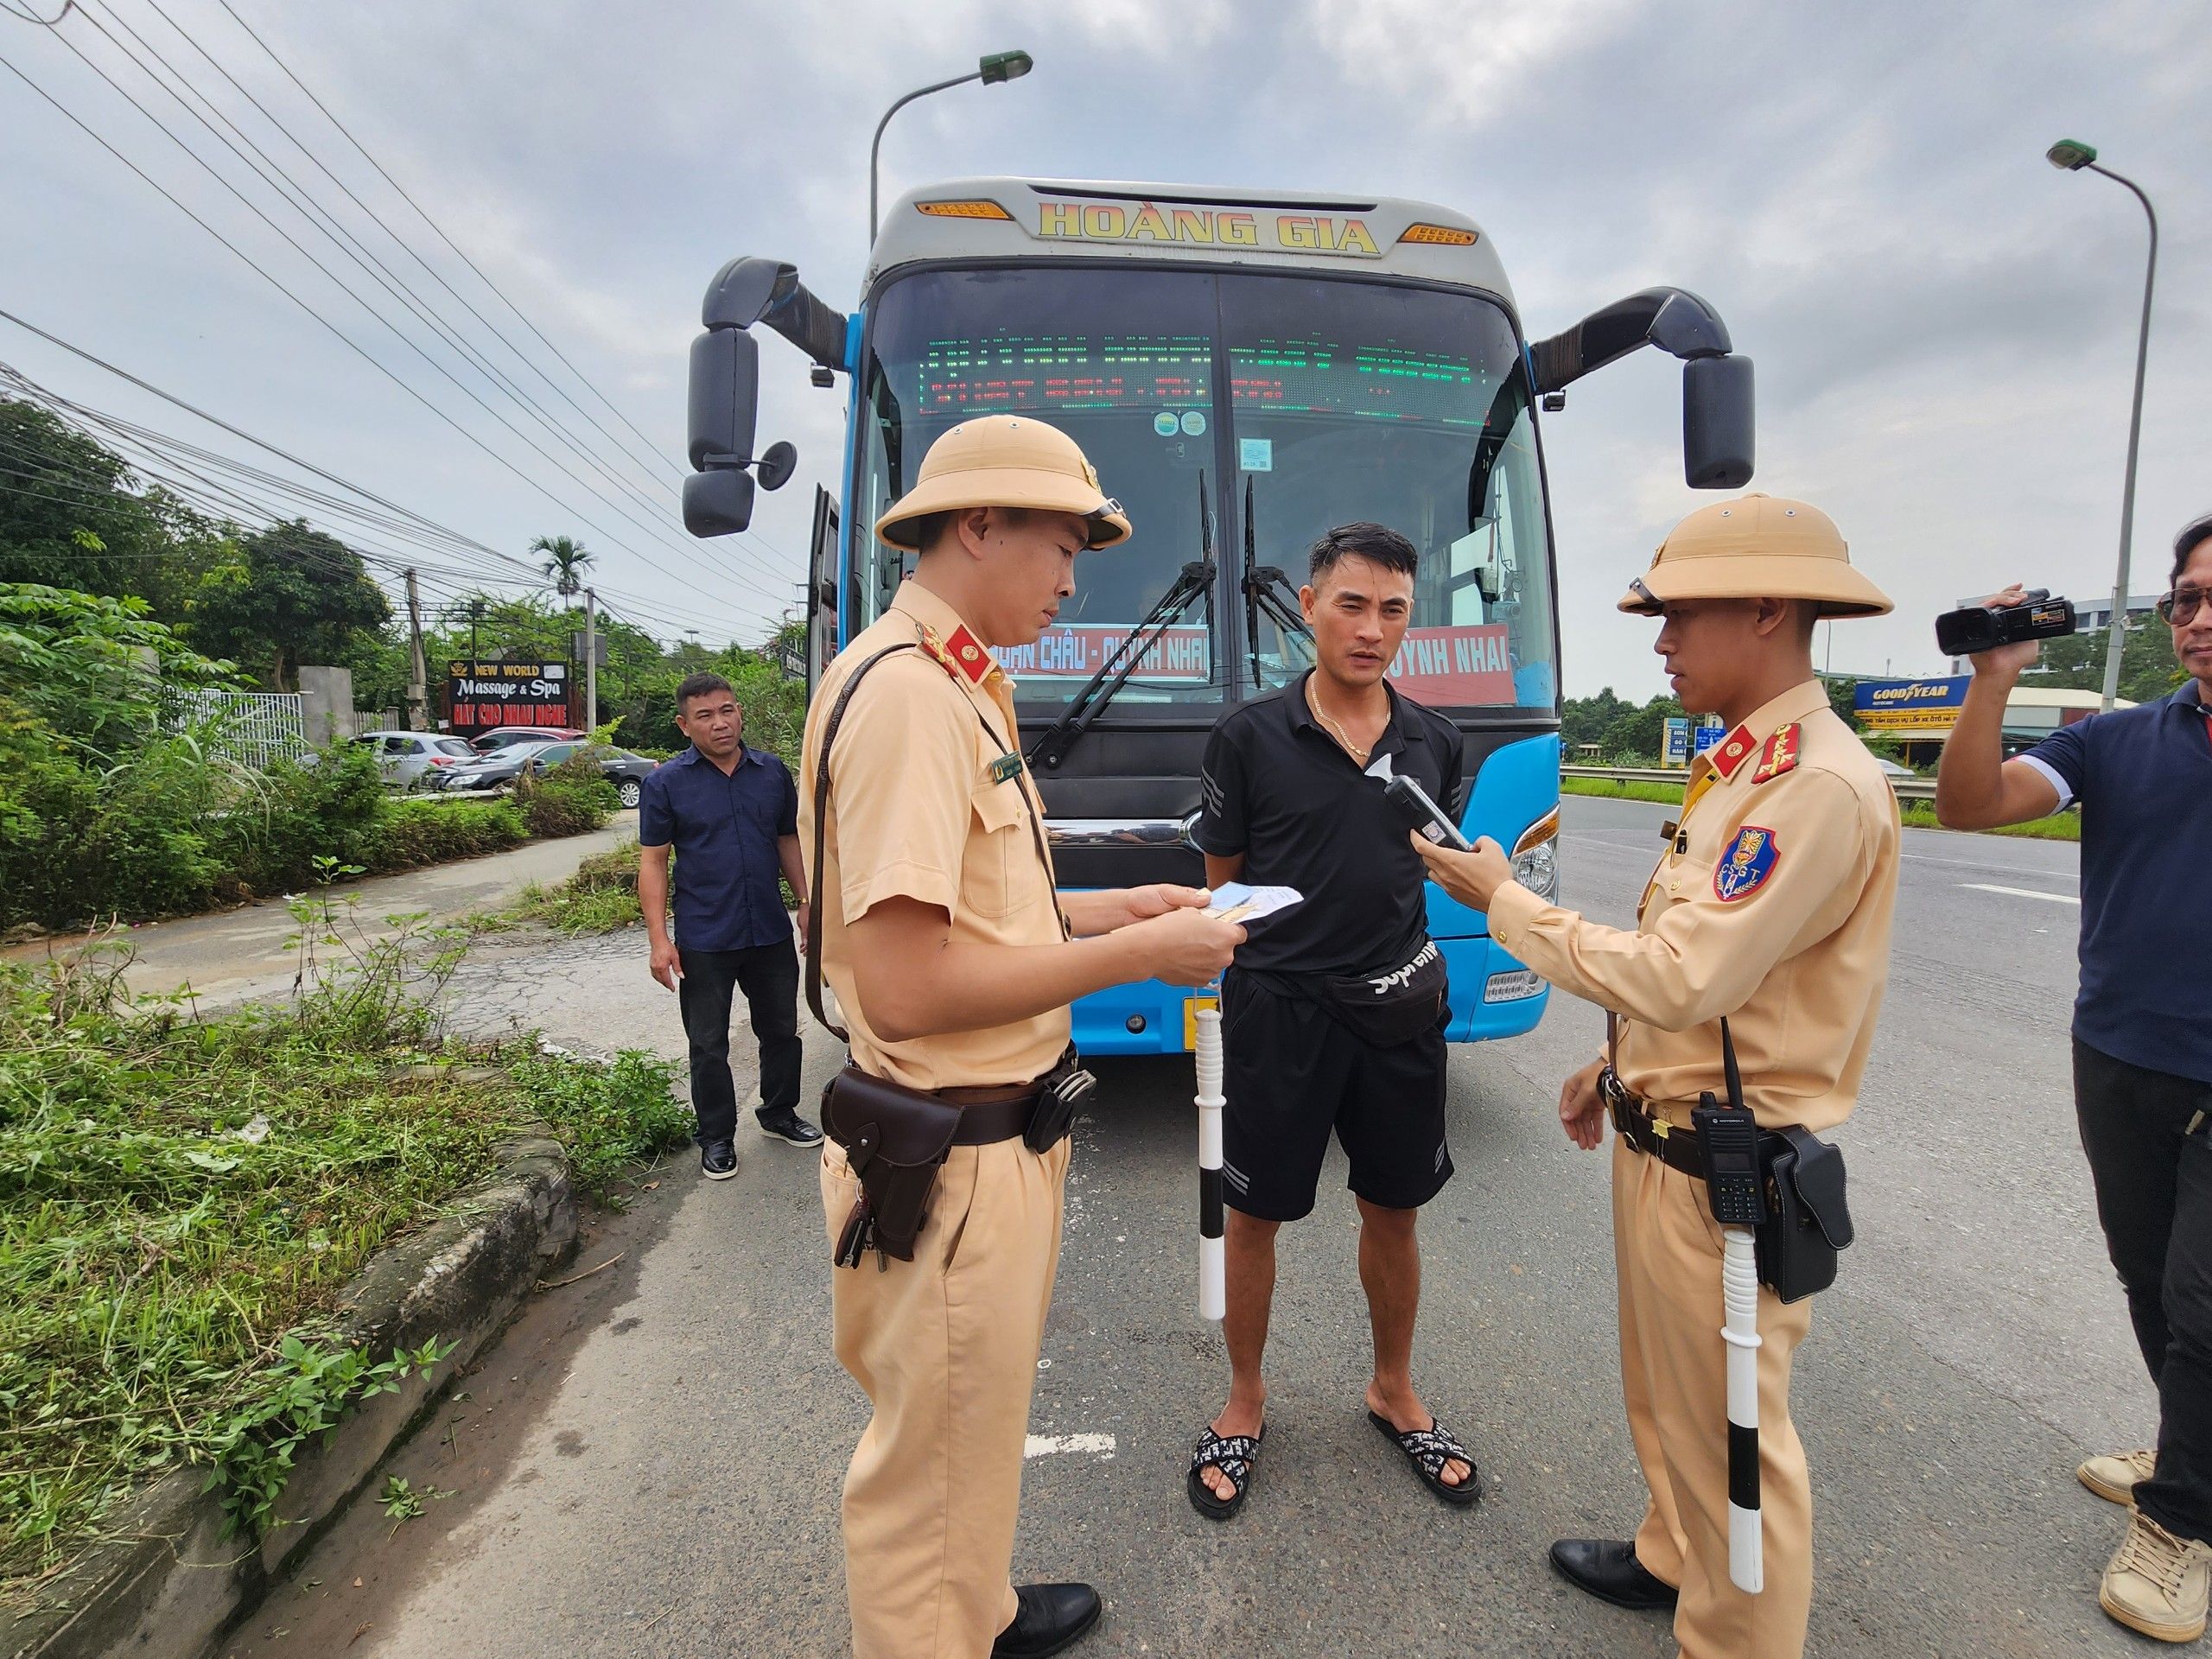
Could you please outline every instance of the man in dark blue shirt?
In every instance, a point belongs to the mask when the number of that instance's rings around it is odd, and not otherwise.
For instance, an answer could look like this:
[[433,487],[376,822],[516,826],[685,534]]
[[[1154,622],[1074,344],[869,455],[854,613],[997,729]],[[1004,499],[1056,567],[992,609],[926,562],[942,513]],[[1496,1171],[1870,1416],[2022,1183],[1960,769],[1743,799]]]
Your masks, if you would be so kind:
[[[639,803],[640,899],[651,939],[651,972],[660,983],[677,991],[690,1046],[691,1087],[704,1175],[722,1180],[736,1173],[734,1086],[728,1059],[734,992],[742,988],[760,1051],[759,1125],[763,1134],[802,1147],[818,1146],[823,1135],[798,1114],[802,1048],[797,1030],[798,962],[791,921],[781,901],[779,874],[797,894],[805,891],[797,830],[798,798],[791,773],[779,757],[743,744],[743,713],[727,679],[705,671],[688,676],[677,688],[677,724],[693,745],[645,778]],[[675,850],[675,939],[667,932],[671,852]],[[806,926],[803,899],[798,930]]]
[[[2035,643],[2004,647],[1974,658],[1975,675],[1939,772],[1938,814],[1952,828],[1981,828],[2040,817],[2078,799],[2082,812],[2081,975],[2073,1027],[2077,1116],[2110,1254],[2125,1287],[2138,1340],[2161,1398],[2158,1448],[2092,1458],[2077,1472],[2093,1492],[2134,1510],[2128,1534],[2105,1573],[2100,1605],[2121,1624],[2168,1642],[2194,1641],[2204,1630],[2212,1574],[2212,514],[2177,537],[2171,590],[2158,604],[2187,679],[2171,696],[2066,727],[2021,757],[2001,760],[2002,709],[2018,674],[2037,657]],[[2020,603],[2018,587],[1986,602]]]

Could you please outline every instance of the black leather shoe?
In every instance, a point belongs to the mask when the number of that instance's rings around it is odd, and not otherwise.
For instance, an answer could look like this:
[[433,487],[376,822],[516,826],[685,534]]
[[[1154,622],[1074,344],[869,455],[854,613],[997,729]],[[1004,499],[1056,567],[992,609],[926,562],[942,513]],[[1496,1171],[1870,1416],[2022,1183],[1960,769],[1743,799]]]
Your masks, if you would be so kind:
[[738,1160],[733,1141],[728,1138],[706,1143],[702,1149],[701,1162],[702,1173],[708,1179],[726,1180],[734,1176],[738,1169]]
[[824,1138],[821,1130],[793,1110],[787,1109],[779,1114],[756,1115],[756,1122],[761,1135],[804,1148],[819,1147]]
[[1093,1630],[1103,1611],[1100,1598],[1091,1586],[1078,1582],[1017,1586],[1018,1609],[1014,1622],[998,1636],[992,1649],[992,1659],[1039,1659],[1063,1652]]
[[1676,1605],[1678,1592],[1644,1569],[1637,1558],[1630,1541],[1569,1540],[1558,1541],[1550,1548],[1549,1559],[1555,1570],[1579,1588],[1610,1604],[1633,1611],[1672,1611]]

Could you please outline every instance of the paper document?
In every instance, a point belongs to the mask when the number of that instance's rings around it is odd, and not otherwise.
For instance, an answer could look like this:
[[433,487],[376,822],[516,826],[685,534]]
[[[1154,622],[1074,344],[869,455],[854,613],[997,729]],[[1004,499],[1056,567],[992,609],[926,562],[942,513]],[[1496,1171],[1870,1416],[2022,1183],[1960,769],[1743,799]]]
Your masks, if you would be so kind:
[[1233,881],[1212,889],[1209,912],[1225,919],[1248,924],[1303,901],[1303,894],[1287,887],[1254,887]]

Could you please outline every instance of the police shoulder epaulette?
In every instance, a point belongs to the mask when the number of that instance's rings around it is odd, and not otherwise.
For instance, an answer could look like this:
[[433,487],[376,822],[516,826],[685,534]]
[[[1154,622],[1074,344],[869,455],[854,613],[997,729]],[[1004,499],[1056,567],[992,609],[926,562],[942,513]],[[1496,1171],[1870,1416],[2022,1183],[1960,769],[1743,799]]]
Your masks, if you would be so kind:
[[1752,777],[1753,785],[1767,782],[1796,768],[1799,761],[1801,728],[1798,723],[1791,722],[1782,727],[1767,740]]

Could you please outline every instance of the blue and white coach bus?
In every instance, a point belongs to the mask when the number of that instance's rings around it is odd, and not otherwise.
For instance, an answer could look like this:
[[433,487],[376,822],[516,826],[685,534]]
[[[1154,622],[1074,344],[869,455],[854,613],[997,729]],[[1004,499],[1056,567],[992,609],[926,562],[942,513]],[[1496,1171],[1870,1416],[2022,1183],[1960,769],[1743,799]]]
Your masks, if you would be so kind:
[[[788,444],[753,451],[758,324],[809,357],[817,385],[849,382],[842,503],[818,494],[810,585],[810,677],[890,601],[912,559],[876,542],[868,527],[906,490],[932,439],[974,412],[1035,414],[1070,432],[1126,507],[1135,535],[1110,556],[1084,560],[1059,626],[1031,649],[1001,653],[1017,682],[1022,743],[1039,781],[1062,881],[1076,887],[1204,879],[1188,833],[1199,804],[1198,764],[1209,729],[1230,708],[1284,686],[1309,661],[1296,599],[1305,548],[1334,524],[1373,519],[1407,534],[1422,555],[1413,616],[1393,683],[1456,722],[1465,743],[1467,798],[1450,804],[1468,834],[1495,837],[1539,892],[1555,887],[1560,761],[1555,577],[1537,408],[1578,377],[1649,343],[1684,359],[1684,472],[1694,487],[1738,487],[1751,475],[1751,370],[1709,306],[1681,289],[1649,289],[1532,343],[1491,241],[1464,214],[1418,201],[983,177],[920,188],[893,205],[874,244],[856,310],[840,315],[772,259],[734,258],[713,280],[692,355],[686,526],[704,537],[746,528],[756,487],[782,483],[794,461]],[[1546,989],[1487,937],[1485,918],[1429,889],[1430,928],[1449,963],[1455,1041],[1516,1035],[1540,1019]],[[1109,989],[1076,1006],[1075,1038],[1092,1054],[1178,1052],[1190,1042],[1188,994],[1155,982]]]

